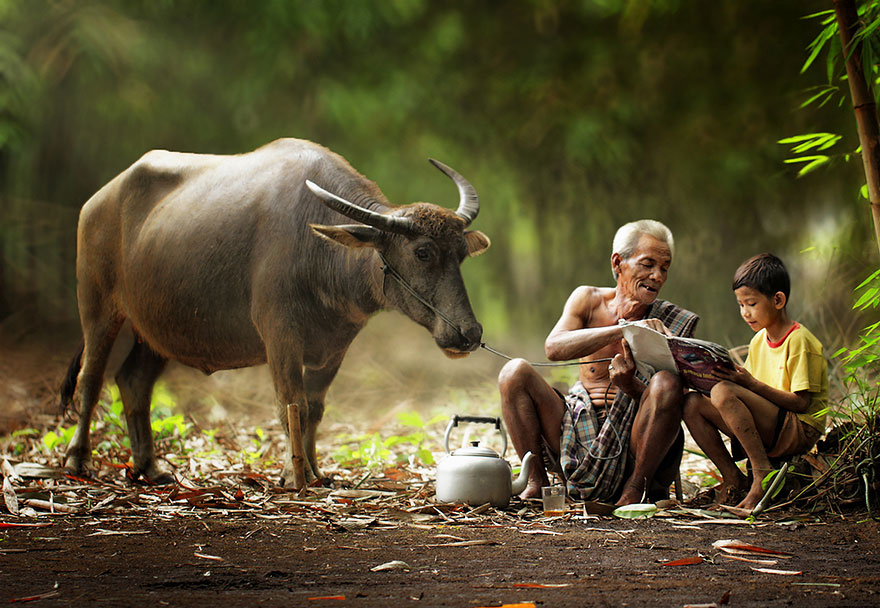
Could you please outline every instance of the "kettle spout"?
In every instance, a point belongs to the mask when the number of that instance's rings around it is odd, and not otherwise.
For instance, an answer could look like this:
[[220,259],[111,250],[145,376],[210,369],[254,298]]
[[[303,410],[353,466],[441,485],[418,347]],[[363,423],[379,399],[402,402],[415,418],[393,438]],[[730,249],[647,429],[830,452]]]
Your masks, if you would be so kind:
[[522,459],[522,463],[521,470],[517,479],[512,482],[512,495],[518,495],[524,490],[527,484],[530,469],[531,461],[534,456],[531,452],[527,452]]

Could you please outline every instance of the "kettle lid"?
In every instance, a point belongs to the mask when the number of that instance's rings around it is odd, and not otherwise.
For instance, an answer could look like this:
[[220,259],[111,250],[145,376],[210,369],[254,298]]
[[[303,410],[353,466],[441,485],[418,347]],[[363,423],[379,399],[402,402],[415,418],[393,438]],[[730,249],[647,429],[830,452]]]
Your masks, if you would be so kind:
[[454,450],[451,455],[454,456],[473,456],[495,458],[500,458],[497,452],[489,448],[479,446],[479,441],[472,441],[471,445]]

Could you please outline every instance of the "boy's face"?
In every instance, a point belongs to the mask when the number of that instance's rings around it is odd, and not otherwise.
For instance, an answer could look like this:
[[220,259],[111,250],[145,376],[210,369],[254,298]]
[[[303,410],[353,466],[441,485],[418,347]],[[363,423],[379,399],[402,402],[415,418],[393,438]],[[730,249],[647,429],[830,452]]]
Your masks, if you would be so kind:
[[755,331],[771,326],[779,319],[785,306],[785,296],[781,291],[770,297],[753,288],[743,286],[738,288],[734,291],[741,316],[746,323]]

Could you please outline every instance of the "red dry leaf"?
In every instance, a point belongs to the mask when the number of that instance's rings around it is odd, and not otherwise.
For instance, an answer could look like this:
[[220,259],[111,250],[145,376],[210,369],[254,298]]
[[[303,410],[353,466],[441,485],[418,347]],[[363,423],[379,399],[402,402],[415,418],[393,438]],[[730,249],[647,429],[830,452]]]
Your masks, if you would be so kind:
[[724,541],[717,541],[713,543],[713,547],[723,550],[726,549],[735,549],[773,555],[793,555],[792,553],[773,550],[748,544],[737,540],[726,540]]
[[310,597],[306,599],[310,601],[317,600],[344,600],[346,599],[344,595],[338,595],[334,596],[322,596]]
[[703,562],[703,558],[698,556],[692,557],[684,558],[667,562],[660,564],[663,566],[680,566],[693,565],[698,564]]
[[41,527],[47,527],[53,525],[51,522],[41,523],[14,523],[0,522],[0,528],[18,528]]

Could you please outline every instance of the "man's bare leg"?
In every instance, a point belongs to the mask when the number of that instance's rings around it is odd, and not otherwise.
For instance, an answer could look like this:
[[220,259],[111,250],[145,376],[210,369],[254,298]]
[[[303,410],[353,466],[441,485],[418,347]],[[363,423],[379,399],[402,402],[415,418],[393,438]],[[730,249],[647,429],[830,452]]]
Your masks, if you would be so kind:
[[557,393],[548,385],[536,370],[523,359],[515,359],[504,365],[499,375],[499,384],[503,417],[511,440],[520,458],[530,451],[536,456],[531,462],[528,483],[525,490],[520,494],[520,498],[537,498],[541,496],[541,487],[550,485],[542,457],[543,440],[558,451],[561,437],[561,425],[564,409],[564,403]]
[[645,392],[642,396],[631,433],[631,450],[635,457],[635,469],[625,484],[617,505],[626,505],[640,502],[661,461],[676,439],[681,427],[683,399],[684,394],[681,380],[674,374],[662,371],[653,375]]
[[686,397],[683,417],[694,440],[718,469],[722,477],[722,482],[716,489],[715,500],[717,504],[729,504],[732,497],[747,489],[747,478],[740,470],[725,446],[719,432],[732,436],[720,413],[705,396],[698,393],[691,393]]

